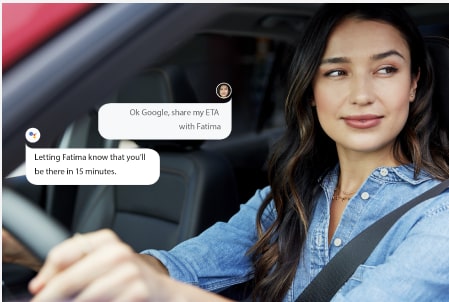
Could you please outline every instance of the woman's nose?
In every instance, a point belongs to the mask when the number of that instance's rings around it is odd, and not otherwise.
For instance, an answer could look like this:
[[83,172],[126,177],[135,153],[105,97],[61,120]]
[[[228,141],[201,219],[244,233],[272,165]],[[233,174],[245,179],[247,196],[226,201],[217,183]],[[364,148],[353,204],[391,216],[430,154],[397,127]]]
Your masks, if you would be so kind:
[[374,95],[372,79],[367,75],[359,75],[353,77],[351,85],[351,97],[350,99],[352,104],[363,105],[371,104],[375,101]]

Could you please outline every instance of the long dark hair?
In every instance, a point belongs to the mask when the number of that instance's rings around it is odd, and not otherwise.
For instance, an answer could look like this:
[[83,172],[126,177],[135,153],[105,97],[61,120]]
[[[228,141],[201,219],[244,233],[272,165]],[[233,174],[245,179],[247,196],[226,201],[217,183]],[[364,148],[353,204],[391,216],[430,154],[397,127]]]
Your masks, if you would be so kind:
[[[316,197],[320,190],[320,178],[337,164],[338,159],[335,144],[322,130],[311,102],[313,95],[312,84],[332,30],[345,19],[350,18],[383,22],[391,25],[397,29],[408,44],[410,50],[412,78],[420,74],[415,101],[411,103],[408,119],[403,129],[396,139],[393,150],[395,158],[401,163],[412,162],[415,168],[415,176],[423,169],[432,174],[435,178],[442,179],[449,177],[449,151],[447,130],[439,128],[432,109],[433,74],[431,62],[420,33],[409,16],[399,5],[367,4],[325,4],[312,19],[299,44],[291,65],[289,90],[285,105],[285,113],[287,129],[283,137],[277,144],[269,162],[269,179],[271,190],[258,212],[257,221],[258,240],[249,251],[254,265],[254,285],[253,298],[265,301],[281,301],[286,294],[294,278],[307,232],[309,221]],[[264,212],[272,201],[277,213],[277,218],[271,226],[264,230],[261,221]]]

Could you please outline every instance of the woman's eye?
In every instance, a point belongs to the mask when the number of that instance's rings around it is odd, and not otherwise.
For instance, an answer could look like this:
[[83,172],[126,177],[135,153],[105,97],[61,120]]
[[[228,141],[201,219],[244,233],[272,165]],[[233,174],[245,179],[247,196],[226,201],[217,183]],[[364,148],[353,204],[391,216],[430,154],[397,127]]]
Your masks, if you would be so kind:
[[330,77],[335,77],[344,76],[346,73],[342,70],[333,70],[328,72],[327,73],[326,71],[325,76]]
[[394,67],[390,66],[389,66],[381,68],[377,72],[380,74],[388,74],[395,73],[398,69]]

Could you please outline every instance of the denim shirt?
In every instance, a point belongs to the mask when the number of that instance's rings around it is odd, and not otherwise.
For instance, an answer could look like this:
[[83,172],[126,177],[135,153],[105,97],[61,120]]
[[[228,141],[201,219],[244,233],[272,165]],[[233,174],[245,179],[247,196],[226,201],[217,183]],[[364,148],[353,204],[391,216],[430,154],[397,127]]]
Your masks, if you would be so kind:
[[[334,301],[449,301],[449,190],[420,204],[405,214],[388,232],[364,264],[359,266],[353,275],[331,300]],[[414,197],[439,183],[423,171],[415,180],[412,167],[406,165],[397,167],[378,167],[367,179],[348,203],[332,239],[328,245],[328,233],[331,199],[338,180],[338,166],[322,180],[322,189],[313,212],[308,233],[295,277],[284,301],[294,301],[310,282],[339,250],[354,237],[377,220]],[[257,192],[227,223],[219,222],[198,236],[179,244],[170,251],[147,250],[142,252],[156,257],[165,265],[173,278],[215,292],[250,279],[253,273],[252,263],[246,252],[257,240],[255,221],[257,210],[271,188],[267,187]],[[266,229],[277,216],[272,202],[264,212],[262,224]]]

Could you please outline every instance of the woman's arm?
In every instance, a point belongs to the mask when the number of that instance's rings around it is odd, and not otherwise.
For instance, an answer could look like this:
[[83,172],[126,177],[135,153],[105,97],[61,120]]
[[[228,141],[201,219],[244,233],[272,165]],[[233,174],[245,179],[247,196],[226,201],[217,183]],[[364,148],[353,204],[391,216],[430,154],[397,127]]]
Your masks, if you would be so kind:
[[2,262],[8,263],[12,263],[28,267],[38,272],[43,264],[35,257],[21,244],[8,232],[2,228]]
[[[252,277],[253,269],[251,258],[247,253],[248,249],[257,241],[256,220],[257,212],[268,191],[268,188],[264,190],[259,190],[247,203],[242,205],[239,211],[227,223],[221,222],[217,223],[198,236],[181,243],[169,251],[147,250],[141,253],[154,256],[166,267],[171,277],[184,283],[188,283],[210,291],[216,292],[235,284],[244,282]],[[268,227],[275,218],[274,208],[270,205],[264,214],[263,226]]]
[[32,301],[62,301],[75,298],[80,300],[97,301],[150,301],[198,301],[229,301],[222,297],[176,281],[168,277],[163,267],[156,259],[134,253],[131,248],[119,240],[115,234],[107,229],[91,233],[75,236],[59,245],[51,251],[47,260],[37,276],[29,285],[30,292],[36,295]]

